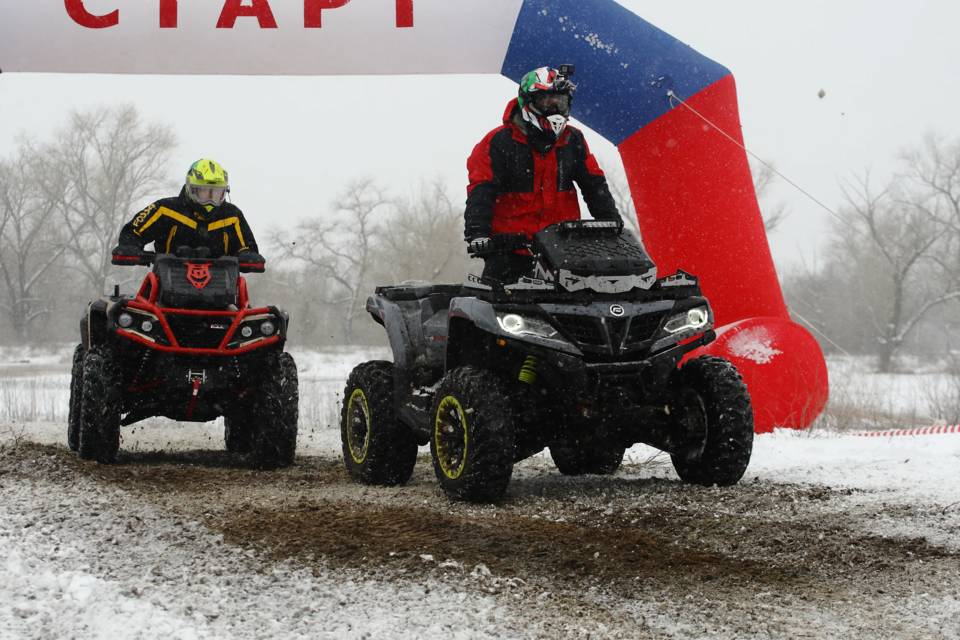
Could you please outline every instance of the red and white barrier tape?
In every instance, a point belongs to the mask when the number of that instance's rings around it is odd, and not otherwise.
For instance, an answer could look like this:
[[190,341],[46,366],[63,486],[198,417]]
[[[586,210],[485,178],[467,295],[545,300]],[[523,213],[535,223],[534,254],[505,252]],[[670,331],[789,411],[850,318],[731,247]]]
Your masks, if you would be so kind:
[[960,425],[945,425],[941,426],[936,426],[919,428],[879,431],[869,431],[856,433],[855,436],[870,437],[885,437],[908,436],[933,435],[943,434],[960,433]]

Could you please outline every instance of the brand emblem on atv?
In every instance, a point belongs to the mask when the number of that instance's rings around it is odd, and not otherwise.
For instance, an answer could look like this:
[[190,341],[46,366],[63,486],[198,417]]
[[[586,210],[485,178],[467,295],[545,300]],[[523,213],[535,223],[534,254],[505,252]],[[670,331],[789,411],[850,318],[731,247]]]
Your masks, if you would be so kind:
[[615,317],[623,317],[626,312],[623,306],[617,304],[613,304],[609,309],[611,314]]
[[187,279],[196,289],[201,290],[205,288],[209,283],[211,279],[210,268],[210,264],[197,264],[187,263]]

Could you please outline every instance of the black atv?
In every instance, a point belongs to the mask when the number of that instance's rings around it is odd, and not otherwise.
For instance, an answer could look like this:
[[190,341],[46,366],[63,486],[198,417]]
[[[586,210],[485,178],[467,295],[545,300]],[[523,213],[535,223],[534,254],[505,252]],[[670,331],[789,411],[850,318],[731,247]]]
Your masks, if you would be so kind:
[[134,297],[115,294],[90,303],[81,322],[81,341],[74,353],[68,426],[68,446],[82,458],[107,463],[115,461],[120,444],[120,428],[157,415],[180,421],[205,422],[224,416],[227,451],[248,455],[256,468],[274,468],[293,464],[296,446],[298,415],[298,382],[295,361],[284,349],[289,319],[286,313],[275,307],[251,308],[242,272],[263,272],[264,262],[241,262],[235,257],[208,258],[209,250],[181,247],[175,255],[114,249],[113,264],[154,265]]
[[499,500],[507,489],[514,463],[548,448],[557,467],[563,474],[611,474],[620,466],[626,447],[642,442],[668,452],[682,481],[705,485],[732,485],[742,477],[750,460],[753,438],[753,414],[747,390],[733,364],[715,357],[694,358],[677,368],[686,354],[714,340],[712,311],[695,278],[683,272],[657,280],[656,268],[641,245],[613,222],[579,221],[553,225],[536,234],[532,241],[512,236],[494,238],[493,252],[529,251],[533,256],[533,271],[512,284],[476,278],[463,285],[383,286],[367,301],[367,311],[387,330],[395,362],[366,362],[353,369],[345,389],[341,423],[343,458],[351,477],[361,483],[395,485],[409,481],[420,445],[430,444],[435,472],[446,495],[455,499],[484,502]]

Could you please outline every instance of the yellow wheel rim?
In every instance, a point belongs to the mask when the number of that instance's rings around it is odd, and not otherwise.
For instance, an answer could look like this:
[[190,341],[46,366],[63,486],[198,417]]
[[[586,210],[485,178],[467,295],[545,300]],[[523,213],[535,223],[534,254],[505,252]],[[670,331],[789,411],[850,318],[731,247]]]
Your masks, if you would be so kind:
[[452,480],[458,479],[464,471],[468,452],[468,445],[469,431],[465,413],[459,401],[454,396],[446,396],[441,401],[436,412],[435,418],[434,437],[437,460],[441,470],[446,477]]
[[357,464],[362,464],[367,456],[370,442],[371,428],[370,412],[366,396],[361,388],[355,388],[348,399],[346,420],[348,448],[352,459]]

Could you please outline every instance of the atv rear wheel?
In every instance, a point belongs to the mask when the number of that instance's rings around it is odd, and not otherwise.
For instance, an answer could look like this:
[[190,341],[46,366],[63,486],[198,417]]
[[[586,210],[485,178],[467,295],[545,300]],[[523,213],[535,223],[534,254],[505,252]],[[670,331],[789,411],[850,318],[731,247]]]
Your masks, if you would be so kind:
[[511,407],[500,380],[492,372],[469,366],[464,366],[453,370],[443,378],[435,396],[433,407],[434,424],[431,440],[431,450],[435,473],[443,490],[450,499],[474,502],[495,502],[503,498],[513,471],[515,436]]
[[394,364],[386,361],[369,361],[355,367],[348,378],[345,388],[341,417],[341,435],[344,464],[353,481],[365,484],[391,486],[407,484],[412,475],[417,458],[418,446],[410,429],[396,418],[394,407]]
[[574,476],[587,474],[604,475],[611,475],[620,468],[626,447],[607,442],[601,437],[592,434],[588,436],[574,437],[550,445],[550,454],[557,468],[562,474]]
[[91,459],[101,463],[114,463],[119,448],[120,432],[120,416],[121,384],[119,376],[119,364],[111,351],[103,347],[92,347],[83,357],[78,450],[81,459]]
[[264,377],[255,398],[252,414],[255,418],[251,432],[252,440],[251,460],[254,467],[260,469],[274,469],[289,466],[294,462],[297,442],[299,409],[298,377],[295,361],[290,354],[282,352],[268,355],[264,363]]
[[728,486],[737,483],[746,471],[751,456],[754,432],[753,413],[748,390],[735,366],[723,358],[706,356],[689,361],[676,373],[677,393],[672,413],[676,416],[680,427],[693,434],[702,434],[689,443],[686,451],[670,455],[680,479],[690,484]]
[[83,363],[85,352],[83,345],[79,344],[75,349],[73,356],[71,376],[68,421],[67,438],[68,446],[71,451],[78,451],[80,442],[81,405],[83,382]]

